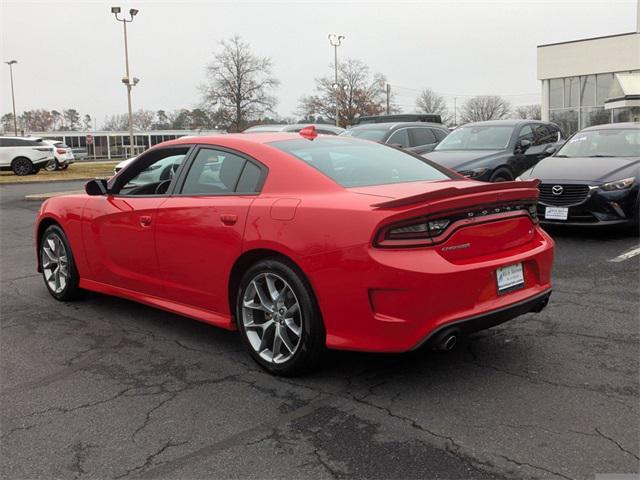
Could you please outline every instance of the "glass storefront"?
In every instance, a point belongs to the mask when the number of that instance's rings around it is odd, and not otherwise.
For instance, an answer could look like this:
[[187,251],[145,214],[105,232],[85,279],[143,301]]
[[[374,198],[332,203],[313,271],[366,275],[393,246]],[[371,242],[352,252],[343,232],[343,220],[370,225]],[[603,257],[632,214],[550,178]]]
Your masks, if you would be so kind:
[[631,107],[609,110],[604,108],[605,101],[610,97],[612,85],[614,81],[614,73],[597,74],[553,79],[549,80],[549,119],[560,126],[567,135],[590,126],[614,122],[637,121],[639,107]]

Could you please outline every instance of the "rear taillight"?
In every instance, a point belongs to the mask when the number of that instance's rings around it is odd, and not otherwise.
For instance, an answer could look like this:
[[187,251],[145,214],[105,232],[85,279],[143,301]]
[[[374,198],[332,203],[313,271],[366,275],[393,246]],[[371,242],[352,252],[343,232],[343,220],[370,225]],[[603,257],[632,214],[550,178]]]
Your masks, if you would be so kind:
[[379,247],[413,247],[433,245],[443,242],[458,228],[469,225],[506,219],[507,218],[528,215],[534,223],[538,223],[537,212],[537,207],[535,203],[520,203],[514,204],[491,205],[476,208],[472,210],[451,212],[444,217],[431,218],[427,217],[420,217],[396,223],[383,227],[376,236],[375,245]]
[[59,154],[66,154],[66,150],[64,149],[59,148],[55,150]]

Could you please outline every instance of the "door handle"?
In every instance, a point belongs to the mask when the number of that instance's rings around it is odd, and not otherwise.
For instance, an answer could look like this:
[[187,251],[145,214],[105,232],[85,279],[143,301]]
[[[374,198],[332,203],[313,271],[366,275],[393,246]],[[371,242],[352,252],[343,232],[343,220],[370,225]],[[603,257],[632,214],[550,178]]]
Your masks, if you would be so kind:
[[220,218],[221,218],[222,223],[225,225],[230,226],[234,225],[237,221],[238,217],[234,214],[221,214]]
[[150,226],[152,222],[152,217],[150,216],[142,216],[139,218],[139,222],[141,226],[146,227]]

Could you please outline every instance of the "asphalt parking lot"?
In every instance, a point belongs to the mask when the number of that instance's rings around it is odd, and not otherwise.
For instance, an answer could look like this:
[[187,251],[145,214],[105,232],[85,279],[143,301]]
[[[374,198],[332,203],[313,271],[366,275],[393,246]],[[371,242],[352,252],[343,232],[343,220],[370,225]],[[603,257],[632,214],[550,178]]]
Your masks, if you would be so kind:
[[630,473],[639,471],[639,256],[616,262],[610,261],[638,245],[638,237],[625,232],[551,231],[557,243],[553,298],[547,309],[478,334],[449,354],[421,351],[403,355],[332,353],[321,371],[303,378],[283,379],[267,375],[248,358],[236,334],[130,302],[95,294],[77,303],[59,304],[49,296],[35,267],[32,227],[39,203],[22,199],[28,193],[79,189],[79,182],[0,186],[0,247],[1,291],[0,358],[1,478],[8,478],[430,478],[592,478],[597,473]]

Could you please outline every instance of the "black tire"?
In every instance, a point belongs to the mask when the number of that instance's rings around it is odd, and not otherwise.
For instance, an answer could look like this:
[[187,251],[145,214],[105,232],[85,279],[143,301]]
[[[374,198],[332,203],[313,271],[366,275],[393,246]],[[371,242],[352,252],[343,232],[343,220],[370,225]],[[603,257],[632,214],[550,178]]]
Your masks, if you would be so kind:
[[18,157],[12,161],[11,167],[15,175],[20,176],[24,176],[32,174],[34,170],[34,166],[32,162],[28,158],[24,157]]
[[60,166],[59,162],[55,159],[50,161],[44,167],[46,171],[55,171],[59,169],[61,167]]
[[494,171],[490,178],[490,182],[498,182],[511,181],[513,180],[513,176],[511,172],[506,168],[499,168],[495,171]]
[[[247,270],[241,279],[236,298],[236,321],[243,342],[252,357],[261,367],[273,374],[284,376],[294,376],[308,371],[317,366],[325,350],[325,333],[324,324],[312,290],[307,280],[297,267],[284,259],[272,258],[260,261]],[[253,281],[264,277],[265,273],[277,277],[290,288],[293,294],[290,298],[298,303],[300,316],[296,318],[300,325],[300,333],[298,342],[295,350],[286,361],[266,360],[253,346],[245,324],[244,310],[259,317],[252,318],[253,323],[270,322],[275,325],[271,331],[275,332],[278,327],[276,313],[271,314],[262,311],[245,309],[243,301],[245,294],[251,295],[251,291],[247,292]],[[280,326],[291,342],[292,336],[287,329],[286,314],[280,320]],[[265,335],[266,329],[259,330]],[[255,343],[255,334],[252,339]],[[267,342],[270,346],[272,341]]]
[[[73,254],[64,231],[57,225],[51,225],[45,230],[40,241],[38,251],[42,273],[45,285],[50,294],[57,300],[62,301],[70,301],[80,298],[84,292],[79,286],[79,282],[80,278],[74,260]],[[66,268],[67,276],[64,287],[60,282],[57,283],[61,286],[60,290],[54,289],[50,284],[51,278],[47,276],[53,272],[54,268],[44,268],[47,263],[47,254],[44,247],[48,247],[51,252],[52,246],[49,242],[50,238],[57,248],[56,239],[59,240],[66,254]],[[63,262],[59,261],[53,264],[60,268],[60,264],[64,266]]]

